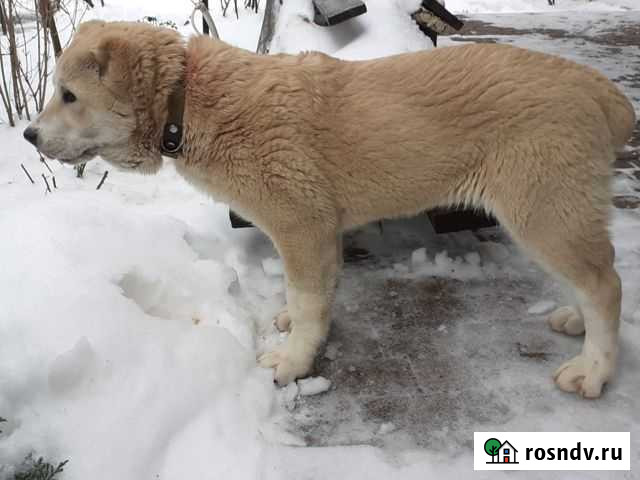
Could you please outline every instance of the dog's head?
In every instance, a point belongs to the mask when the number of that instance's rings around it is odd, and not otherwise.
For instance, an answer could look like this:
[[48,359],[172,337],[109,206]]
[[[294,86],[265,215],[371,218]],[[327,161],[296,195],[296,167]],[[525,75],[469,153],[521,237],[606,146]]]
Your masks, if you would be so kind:
[[181,37],[174,31],[138,23],[93,21],[82,24],[71,43],[58,60],[54,77],[55,92],[42,113],[24,132],[25,138],[32,143],[45,155],[68,164],[84,163],[98,155],[119,168],[149,173],[157,172],[162,163],[160,144],[167,115],[167,103],[170,94],[182,80],[184,73],[184,46]]

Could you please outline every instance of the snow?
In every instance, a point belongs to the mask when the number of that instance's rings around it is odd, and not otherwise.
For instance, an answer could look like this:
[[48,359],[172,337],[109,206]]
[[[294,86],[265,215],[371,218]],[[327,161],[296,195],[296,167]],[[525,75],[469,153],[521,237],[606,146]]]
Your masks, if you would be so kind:
[[386,435],[396,430],[396,428],[394,424],[390,422],[386,422],[382,424],[381,424],[379,429],[378,430],[378,435]]
[[410,13],[416,11],[420,2],[416,0],[377,0],[366,2],[368,12],[347,22],[330,27],[317,26],[313,22],[313,7],[311,2],[300,2],[292,1],[283,3],[271,50],[272,53],[297,53],[301,51],[314,50],[323,52],[339,58],[354,60],[359,60],[415,50],[431,48],[431,42],[419,29],[417,25],[410,17]]
[[328,391],[331,386],[331,381],[323,377],[320,376],[316,377],[310,377],[303,379],[297,381],[299,388],[299,394],[303,396],[308,396],[317,395],[324,392]]
[[487,264],[485,269],[481,264],[481,256],[476,252],[468,252],[462,257],[451,258],[446,250],[435,254],[433,261],[428,260],[425,247],[413,252],[411,258],[411,268],[415,276],[442,277],[466,280],[493,275],[497,267],[492,263]]
[[526,313],[533,315],[544,315],[554,310],[557,305],[556,301],[550,300],[542,300],[530,306]]
[[262,260],[262,265],[265,272],[268,276],[280,276],[284,275],[284,266],[282,260],[277,258],[267,258]]
[[422,248],[416,250],[412,252],[411,259],[411,265],[414,270],[418,269],[423,266],[427,264],[428,259],[427,258],[426,248],[422,247]]
[[[211,202],[185,183],[169,163],[157,177],[128,176],[97,160],[86,168],[85,179],[77,179],[71,169],[52,163],[58,189],[46,194],[40,175],[47,172],[21,134],[24,123],[14,130],[0,124],[0,199],[1,265],[0,270],[0,416],[8,418],[0,435],[0,479],[12,478],[13,469],[31,451],[50,459],[70,459],[63,479],[215,478],[244,479],[400,478],[409,479],[460,477],[471,469],[469,442],[480,421],[464,410],[456,412],[458,432],[433,430],[423,434],[442,435],[441,448],[418,446],[404,439],[395,421],[348,432],[360,440],[332,446],[307,447],[304,432],[291,421],[309,413],[308,402],[323,402],[329,393],[346,387],[330,378],[316,377],[277,390],[270,371],[256,367],[256,355],[282,340],[271,321],[284,304],[283,266],[271,244],[256,230],[231,230],[226,206]],[[605,428],[639,432],[637,375],[640,341],[640,220],[637,211],[616,211],[611,226],[624,287],[620,375],[600,402],[584,403],[556,392],[543,396],[529,385],[535,376],[548,375],[551,365],[519,366],[498,375],[488,375],[477,357],[492,356],[473,329],[479,317],[491,317],[494,305],[476,306],[466,314],[467,326],[436,322],[439,341],[453,342],[446,348],[470,350],[471,383],[501,394],[502,402],[515,405],[520,415],[505,419],[502,430]],[[368,0],[369,14],[329,29],[311,24],[306,2],[285,2],[273,51],[292,52],[313,48],[344,58],[366,58],[429,47],[428,41],[407,17],[416,1]],[[475,284],[500,278],[514,283],[530,274],[531,266],[512,245],[492,240],[473,243],[462,234],[437,239],[421,230],[420,245],[378,267],[384,276],[413,280],[437,277],[462,281],[470,293]],[[107,7],[89,12],[86,17],[137,20],[149,14],[175,21],[186,35],[191,2],[107,1]],[[213,11],[221,37],[243,48],[254,49],[262,16],[240,10],[240,20]],[[447,6],[457,12],[551,11],[545,0],[448,0]],[[635,0],[559,0],[554,12],[567,9],[620,11],[637,5]],[[365,284],[346,281],[342,294],[347,312],[355,313],[371,301]],[[543,302],[528,296],[521,312],[539,316],[552,309],[554,286],[545,286]],[[385,235],[386,246],[364,230],[370,248],[391,251],[405,245],[409,234]],[[636,67],[594,57],[588,59],[614,79]],[[332,341],[323,356],[332,363],[341,358],[342,344]],[[559,42],[556,53],[575,57],[573,42]],[[567,26],[568,19],[546,17],[535,20],[550,26]],[[614,186],[617,192],[631,192],[638,184],[623,179]],[[535,36],[513,41],[535,48],[543,48]],[[31,186],[19,166],[22,162],[37,182]],[[101,190],[94,189],[107,168],[111,173]],[[359,374],[359,366],[350,365],[349,375]],[[390,443],[375,444],[376,433]],[[428,414],[436,419],[443,414],[438,409]],[[343,429],[356,429],[347,420]],[[330,417],[331,404],[322,407]]]

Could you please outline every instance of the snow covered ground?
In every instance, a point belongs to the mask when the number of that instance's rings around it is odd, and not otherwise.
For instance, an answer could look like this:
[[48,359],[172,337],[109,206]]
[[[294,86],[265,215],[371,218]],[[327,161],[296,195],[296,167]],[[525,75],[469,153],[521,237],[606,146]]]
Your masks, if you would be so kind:
[[[563,300],[556,285],[523,257],[497,229],[436,237],[422,218],[367,227],[347,239],[347,265],[340,286],[330,341],[316,368],[323,378],[282,389],[273,387],[271,372],[255,367],[255,356],[282,339],[270,322],[284,302],[281,264],[268,240],[255,230],[231,230],[226,206],[211,202],[180,179],[170,163],[155,177],[132,176],[112,170],[100,160],[88,165],[84,180],[75,178],[73,170],[50,163],[58,188],[48,195],[41,174],[52,177],[17,130],[0,125],[0,259],[0,416],[9,420],[0,426],[0,478],[8,477],[30,451],[53,461],[70,459],[62,479],[221,478],[237,479],[428,478],[471,476],[473,430],[632,431],[632,470],[621,478],[639,478],[640,382],[640,210],[616,208],[612,227],[624,289],[620,374],[599,401],[587,402],[557,391],[549,378],[553,368],[580,349],[581,340],[555,335],[545,327],[542,313]],[[461,40],[504,41],[559,54],[595,66],[620,83],[640,111],[639,46],[622,41],[612,46],[597,39],[640,19],[635,0],[561,0],[551,14],[545,0],[449,0],[448,6],[458,12],[476,12],[472,20],[496,23],[491,34],[445,39],[444,44]],[[305,20],[311,14],[301,3],[287,2],[274,42],[276,52],[316,48],[344,58],[361,58],[428,47],[428,42],[406,16],[417,2],[368,0],[369,14],[336,29],[333,35]],[[109,19],[138,19],[147,14],[174,21],[188,34],[189,2],[165,2],[106,0],[107,6],[90,14]],[[241,12],[241,19],[215,17],[222,37],[245,48],[255,48],[261,16]],[[618,195],[640,196],[639,167],[632,161],[620,165],[615,187]],[[619,478],[604,472],[587,474],[544,474],[544,478]],[[544,11],[548,13],[486,16],[481,12],[504,11],[505,5],[513,12]],[[111,171],[102,189],[95,189],[106,169]],[[19,164],[26,166],[37,184],[30,184]],[[477,478],[493,478],[501,474],[477,474]]]

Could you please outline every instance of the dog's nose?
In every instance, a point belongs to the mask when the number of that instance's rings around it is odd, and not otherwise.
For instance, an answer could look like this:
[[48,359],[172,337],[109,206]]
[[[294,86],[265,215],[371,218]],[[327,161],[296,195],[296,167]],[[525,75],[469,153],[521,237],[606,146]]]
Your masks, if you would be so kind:
[[23,134],[25,139],[35,146],[37,146],[38,136],[38,132],[37,128],[29,127],[25,129]]

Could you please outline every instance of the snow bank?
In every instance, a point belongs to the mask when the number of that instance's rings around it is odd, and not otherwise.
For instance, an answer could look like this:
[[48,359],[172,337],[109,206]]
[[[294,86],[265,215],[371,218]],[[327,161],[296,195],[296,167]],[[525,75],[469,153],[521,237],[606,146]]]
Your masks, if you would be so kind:
[[311,2],[300,2],[290,1],[283,4],[272,46],[272,53],[295,53],[312,50],[326,53],[336,57],[351,60],[359,60],[384,56],[404,52],[432,48],[431,42],[419,29],[417,25],[410,17],[410,13],[416,11],[420,2],[416,0],[370,0],[366,2],[368,13],[352,20],[332,27],[319,26],[313,23],[313,7]]
[[[73,457],[67,469],[68,478],[141,478],[145,477],[178,478],[172,474],[184,471],[184,459],[207,455],[207,473],[216,477],[235,472],[231,478],[251,478],[259,464],[261,424],[274,413],[272,372],[255,367],[255,344],[260,314],[250,307],[253,294],[271,295],[275,306],[279,289],[261,290],[261,280],[267,281],[258,264],[244,266],[259,281],[252,286],[232,268],[234,248],[218,234],[208,233],[208,241],[219,249],[216,255],[204,257],[185,240],[201,232],[164,211],[158,190],[169,181],[168,194],[181,183],[170,169],[155,188],[143,179],[137,192],[131,196],[115,174],[100,192],[87,188],[98,179],[97,165],[88,169],[86,180],[77,181],[70,170],[59,168],[55,171],[59,190],[45,196],[42,185],[30,186],[15,170],[18,155],[11,155],[0,171],[4,180],[11,179],[0,191],[1,203],[20,207],[3,210],[0,216],[0,231],[12,233],[2,239],[3,272],[0,278],[2,297],[0,332],[4,347],[0,350],[0,410],[8,419],[9,439],[2,443],[1,461],[16,465],[31,449],[51,458]],[[200,224],[213,227],[224,219],[225,210],[202,202],[185,184],[176,189],[190,195],[185,208],[217,220]],[[15,145],[33,175],[43,169],[26,149]],[[240,291],[229,290],[234,281],[239,282]],[[153,195],[142,193],[149,186]]]

